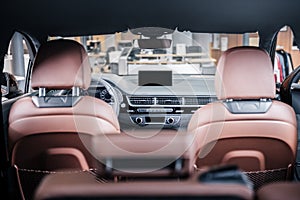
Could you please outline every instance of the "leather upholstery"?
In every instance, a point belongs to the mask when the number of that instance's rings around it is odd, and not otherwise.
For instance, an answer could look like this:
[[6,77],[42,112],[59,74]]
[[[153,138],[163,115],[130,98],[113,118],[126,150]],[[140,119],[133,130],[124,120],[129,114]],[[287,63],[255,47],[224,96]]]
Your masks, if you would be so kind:
[[[72,107],[51,107],[39,108],[34,103],[32,97],[21,98],[12,105],[9,116],[9,147],[12,164],[22,168],[41,170],[58,170],[68,168],[88,169],[94,166],[94,159],[90,151],[90,141],[92,136],[101,134],[120,133],[120,127],[116,116],[111,106],[99,99],[88,96],[82,96],[78,102]],[[33,68],[32,79],[32,87],[37,88],[41,87],[55,89],[69,89],[75,86],[84,89],[88,88],[90,83],[90,67],[86,53],[81,45],[75,41],[67,40],[54,40],[42,45],[37,53]]]
[[85,89],[89,88],[91,77],[91,70],[87,54],[84,49],[83,46],[76,42],[71,40],[54,40],[46,43],[41,46],[37,55],[34,61],[34,65],[32,75],[31,86],[35,89],[39,88],[62,89],[69,89],[74,86]]
[[[273,100],[267,111],[262,113],[251,113],[243,112],[236,114],[233,113],[225,106],[226,102],[220,101],[208,104],[197,110],[193,115],[188,126],[188,132],[196,134],[199,147],[198,158],[196,163],[198,167],[210,166],[223,163],[236,164],[245,171],[260,171],[284,168],[289,168],[294,164],[297,144],[297,127],[295,114],[293,109],[288,105],[278,101]],[[252,47],[239,47],[225,51],[219,63],[215,81],[218,98],[222,100],[228,99],[232,99],[237,102],[241,99],[245,99],[258,102],[263,98],[273,98],[275,89],[272,65],[267,54],[258,48]],[[280,152],[280,157],[277,152]]]
[[253,191],[244,185],[239,183],[214,183],[207,184],[199,182],[198,179],[199,174],[195,174],[192,178],[180,181],[176,180],[149,180],[113,182],[105,180],[97,179],[91,174],[87,173],[67,174],[63,174],[53,174],[46,177],[39,186],[35,194],[35,200],[66,199],[145,199],[232,199],[251,200],[254,196]]
[[[11,151],[12,159],[12,163],[17,165],[22,168],[50,170],[54,170],[49,160],[48,165],[43,164],[44,161],[39,161],[40,155],[45,154],[50,148],[65,147],[73,148],[82,151],[86,160],[82,160],[79,156],[75,158],[80,162],[87,162],[90,168],[92,164],[90,152],[90,138],[97,135],[115,133],[119,133],[120,129],[117,118],[111,106],[101,100],[87,96],[81,99],[74,107],[60,108],[37,108],[30,97],[26,97],[17,101],[11,108],[9,119],[9,147]],[[70,162],[65,161],[62,168],[76,168],[83,165],[74,165]],[[65,157],[72,154],[66,153]],[[35,157],[35,162],[32,162],[33,157]],[[57,154],[59,157],[63,154]]]
[[270,98],[274,98],[275,94],[275,84],[272,65],[271,61],[267,53],[264,51],[255,47],[235,47],[224,52],[219,61],[217,67],[215,78],[215,82],[216,94],[218,98],[222,100],[227,99],[249,99]]
[[[177,177],[191,175],[194,171],[194,165],[196,158],[197,147],[193,135],[181,133],[173,134],[169,134],[162,132],[147,138],[135,137],[125,134],[118,134],[100,135],[96,137],[93,137],[92,145],[93,153],[104,164],[107,160],[112,163],[107,171],[107,166],[101,164],[98,168],[99,170],[98,174],[114,176],[137,177],[169,177],[175,176]],[[178,166],[171,164],[176,162],[182,164]],[[137,131],[141,135],[145,133],[142,131]]]
[[[290,106],[278,101],[273,101],[272,105],[266,114],[233,114],[229,112],[222,102],[217,102],[209,104],[197,110],[191,118],[188,128],[188,132],[196,134],[200,151],[198,157],[197,164],[199,167],[207,165],[213,165],[222,163],[224,158],[227,153],[242,150],[254,150],[262,153],[264,157],[263,163],[259,162],[259,155],[254,155],[254,161],[259,163],[253,166],[252,164],[253,160],[247,161],[242,160],[238,162],[243,169],[247,171],[257,171],[269,169],[276,169],[284,166],[286,167],[294,161],[296,153],[297,128],[294,111]],[[276,144],[276,152],[279,151],[282,156],[278,157],[274,149]],[[260,168],[261,164],[263,164],[264,168]]]
[[[31,97],[26,97],[19,100],[12,106],[9,117],[10,126],[9,127],[10,145],[14,145],[18,140],[26,136],[43,133],[44,132],[76,132],[85,133],[90,135],[94,135],[108,133],[116,133],[120,132],[120,129],[117,118],[114,113],[113,109],[108,104],[101,100],[89,96],[85,96],[74,107],[58,108],[37,108],[32,101]],[[28,126],[28,124],[34,124],[34,126]]]
[[264,186],[257,192],[257,199],[260,200],[280,200],[284,199],[293,200],[299,200],[300,196],[300,183],[295,182],[293,183],[282,182],[278,183],[275,183]]

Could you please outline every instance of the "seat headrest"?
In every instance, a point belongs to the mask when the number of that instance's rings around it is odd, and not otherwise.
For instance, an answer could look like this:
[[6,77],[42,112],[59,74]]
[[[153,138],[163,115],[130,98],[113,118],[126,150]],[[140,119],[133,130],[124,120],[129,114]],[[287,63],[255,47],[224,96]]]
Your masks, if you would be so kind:
[[218,99],[222,100],[229,99],[250,99],[273,98],[275,97],[275,83],[273,70],[272,63],[269,56],[267,52],[257,47],[234,47],[224,52],[219,61],[217,67],[215,78],[215,84],[216,92]]
[[61,39],[57,40],[53,40],[41,45],[36,56],[33,66],[32,78],[32,82],[31,84],[33,89],[43,88],[56,89],[69,89],[73,87],[78,87],[83,89],[87,89],[89,87],[91,78],[91,69],[87,54],[83,46],[79,43],[72,40],[68,40]]

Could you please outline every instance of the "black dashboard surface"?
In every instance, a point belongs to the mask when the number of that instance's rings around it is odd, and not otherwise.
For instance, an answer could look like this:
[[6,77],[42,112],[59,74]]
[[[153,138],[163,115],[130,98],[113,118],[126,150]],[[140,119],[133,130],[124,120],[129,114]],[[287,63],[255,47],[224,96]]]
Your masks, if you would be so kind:
[[103,74],[101,75],[93,75],[93,81],[101,80],[101,78],[106,80],[112,84],[117,88],[124,94],[132,96],[132,95],[141,96],[153,95],[166,96],[172,95],[173,96],[215,96],[214,81],[214,76],[202,75],[173,75],[173,82],[172,86],[138,86],[138,76],[134,75],[128,76],[120,76],[113,74]]

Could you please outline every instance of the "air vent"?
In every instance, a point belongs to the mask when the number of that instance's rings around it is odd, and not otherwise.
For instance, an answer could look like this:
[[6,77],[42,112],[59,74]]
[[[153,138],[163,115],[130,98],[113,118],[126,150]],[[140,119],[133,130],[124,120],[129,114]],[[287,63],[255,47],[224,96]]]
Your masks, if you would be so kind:
[[156,104],[159,105],[182,105],[182,99],[180,96],[179,98],[175,97],[157,97],[156,100]]
[[154,97],[129,97],[129,100],[132,105],[154,105]]
[[185,97],[185,105],[205,105],[216,100],[216,98],[212,97]]
[[217,100],[217,98],[215,97],[203,96],[199,96],[191,97],[193,96],[187,97],[165,96],[154,97],[144,96],[136,96],[134,97],[128,97],[128,101],[129,100],[131,105],[135,106],[136,105],[152,105],[171,106],[188,106],[205,105],[209,103]]

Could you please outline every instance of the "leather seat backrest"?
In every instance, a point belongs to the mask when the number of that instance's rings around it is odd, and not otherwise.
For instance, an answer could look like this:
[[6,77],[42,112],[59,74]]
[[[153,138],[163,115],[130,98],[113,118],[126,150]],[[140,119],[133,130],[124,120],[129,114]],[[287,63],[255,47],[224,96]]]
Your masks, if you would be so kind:
[[[291,107],[281,102],[274,100],[275,94],[275,84],[271,60],[266,52],[256,47],[237,47],[228,50],[222,55],[218,63],[215,78],[215,87],[217,96],[219,101],[207,105],[197,110],[192,117],[188,126],[188,131],[197,135],[199,146],[198,158],[196,163],[198,167],[209,166],[224,163],[237,165],[242,169],[249,172],[258,171],[279,170],[277,176],[286,177],[288,169],[294,164],[296,151],[297,131],[295,113]],[[284,169],[286,173],[281,173],[280,169]],[[273,175],[274,180],[280,178]]]
[[[12,165],[16,165],[20,168],[46,170],[53,170],[70,168],[87,169],[93,167],[94,159],[89,150],[90,138],[95,135],[120,132],[119,124],[112,107],[103,101],[93,97],[80,95],[80,91],[88,89],[91,79],[91,70],[87,54],[81,44],[71,40],[53,40],[41,45],[37,54],[34,62],[31,83],[32,89],[39,89],[39,96],[27,97],[21,99],[14,103],[11,109],[9,117],[9,145]],[[72,91],[72,95],[61,95],[55,96],[46,94],[50,90],[68,90]]]

